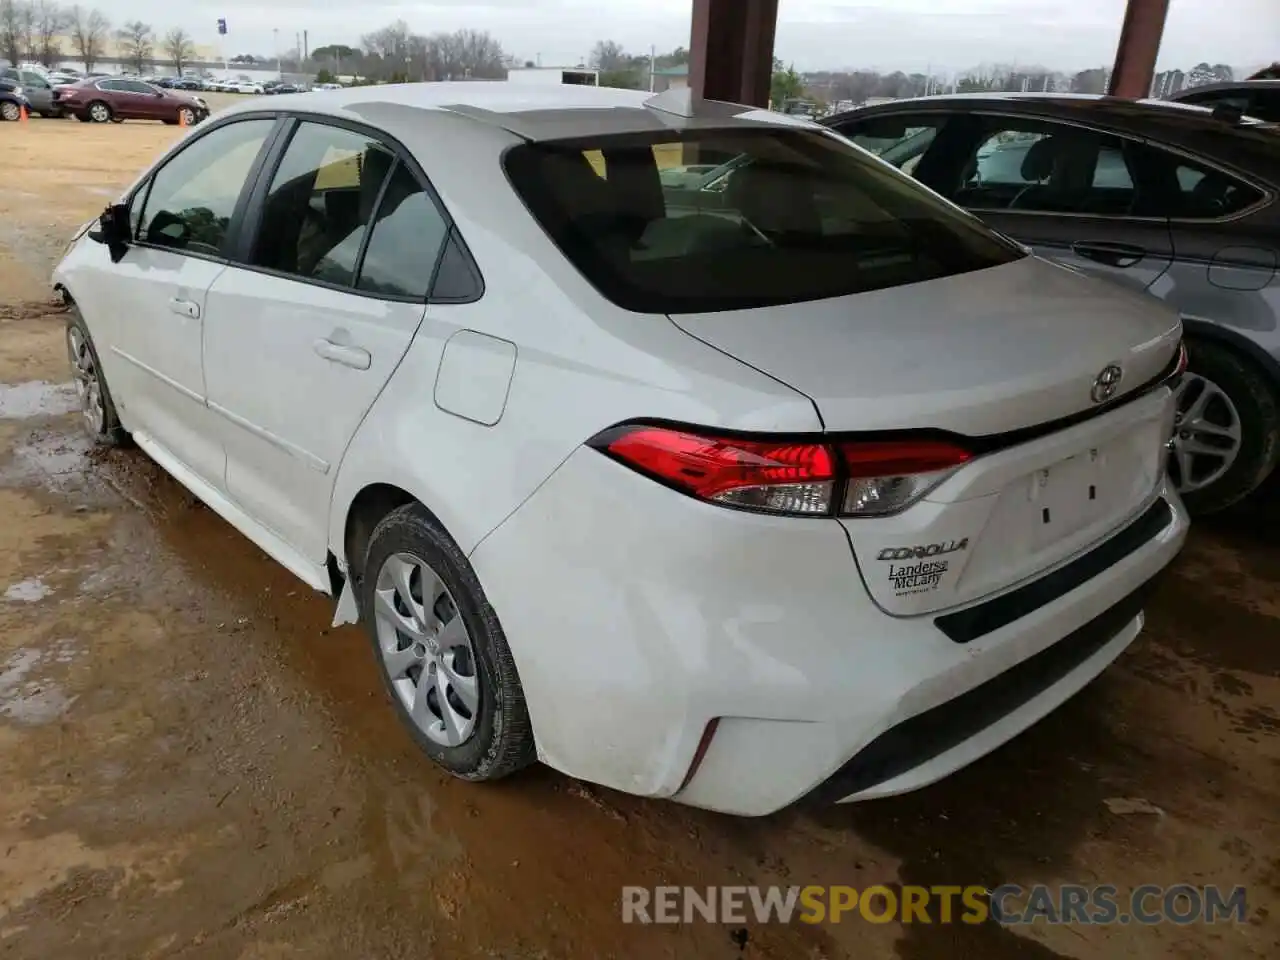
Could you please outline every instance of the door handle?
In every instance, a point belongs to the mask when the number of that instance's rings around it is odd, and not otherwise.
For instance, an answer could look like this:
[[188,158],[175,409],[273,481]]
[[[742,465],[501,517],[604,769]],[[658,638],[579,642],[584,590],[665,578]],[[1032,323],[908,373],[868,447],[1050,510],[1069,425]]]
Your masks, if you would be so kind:
[[1140,246],[1102,241],[1082,241],[1071,244],[1072,251],[1078,255],[1107,265],[1123,268],[1134,266],[1146,257],[1147,251]]
[[322,338],[314,341],[313,348],[318,356],[330,361],[359,370],[369,370],[371,363],[371,354],[363,348],[335,343],[328,339]]
[[192,319],[199,319],[201,314],[199,303],[181,298],[175,297],[168,301],[169,310],[174,313]]

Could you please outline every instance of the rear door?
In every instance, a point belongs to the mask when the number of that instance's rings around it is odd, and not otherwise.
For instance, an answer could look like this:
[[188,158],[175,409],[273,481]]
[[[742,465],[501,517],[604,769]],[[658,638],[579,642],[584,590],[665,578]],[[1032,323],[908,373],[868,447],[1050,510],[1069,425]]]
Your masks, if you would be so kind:
[[263,177],[252,203],[254,235],[247,238],[239,262],[218,277],[209,293],[205,338],[205,362],[209,407],[218,415],[227,453],[226,483],[229,494],[244,510],[308,558],[322,563],[327,547],[329,502],[334,478],[347,444],[407,349],[424,315],[427,292],[448,225],[415,169],[374,134],[357,128],[308,121],[298,123],[272,175]]
[[1033,117],[973,115],[963,149],[957,149],[931,173],[932,186],[995,228],[1031,246],[1039,254],[1142,292],[1167,272],[1174,254],[1168,221],[1155,197],[1146,194],[1136,174],[1142,143],[1101,131]]
[[53,100],[53,88],[46,78],[36,71],[24,70],[21,77],[21,83],[27,98],[37,112],[50,112],[54,109]]

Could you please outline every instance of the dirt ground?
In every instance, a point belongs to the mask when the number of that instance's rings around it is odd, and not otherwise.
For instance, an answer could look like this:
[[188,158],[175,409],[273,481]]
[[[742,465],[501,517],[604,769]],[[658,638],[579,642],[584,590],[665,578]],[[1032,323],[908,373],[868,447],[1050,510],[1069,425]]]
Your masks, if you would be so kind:
[[[1016,741],[944,783],[903,798],[746,821],[580,785],[544,768],[490,787],[451,781],[420,757],[384,702],[365,637],[355,629],[328,630],[332,610],[136,452],[91,451],[78,430],[62,340],[64,318],[46,290],[48,271],[69,236],[178,133],[158,124],[93,125],[35,120],[0,128],[0,451],[0,951],[5,958],[231,958],[235,960],[386,958],[821,958],[1280,957],[1280,537],[1280,511],[1200,525],[1151,606],[1146,633],[1098,682]],[[1035,884],[1246,884],[1248,922],[1184,927],[870,924],[623,926],[619,903],[621,886],[740,884]]]

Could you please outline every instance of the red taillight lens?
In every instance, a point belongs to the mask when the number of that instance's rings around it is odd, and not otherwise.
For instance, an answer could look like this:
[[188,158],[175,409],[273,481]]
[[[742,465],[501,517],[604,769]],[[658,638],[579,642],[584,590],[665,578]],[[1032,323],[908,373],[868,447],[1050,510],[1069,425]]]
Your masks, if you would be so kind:
[[747,440],[708,436],[658,427],[639,426],[622,429],[604,443],[604,449],[616,458],[703,499],[766,512],[800,514],[830,513],[835,473],[831,450],[824,444],[755,439]]
[[731,438],[663,427],[635,425],[608,430],[590,443],[621,462],[699,498],[729,506],[776,514],[819,516],[838,514],[850,516],[882,515],[897,512],[924,496],[971,456],[969,452],[948,442],[924,441],[813,442],[766,438]]
[[1184,342],[1180,342],[1178,350],[1178,354],[1174,371],[1172,376],[1177,377],[1186,371],[1189,361],[1188,353]]

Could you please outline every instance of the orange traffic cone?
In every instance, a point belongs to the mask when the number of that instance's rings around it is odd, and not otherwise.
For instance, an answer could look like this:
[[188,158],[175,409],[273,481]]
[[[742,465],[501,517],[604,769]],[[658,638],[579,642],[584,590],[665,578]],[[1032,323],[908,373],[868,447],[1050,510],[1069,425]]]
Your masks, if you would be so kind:
[[26,108],[25,104],[20,107],[20,113],[19,122],[24,123],[28,122],[29,117],[27,108]]
[[185,110],[180,110],[178,116],[178,124],[180,128],[185,128],[187,124],[186,118],[187,114]]

